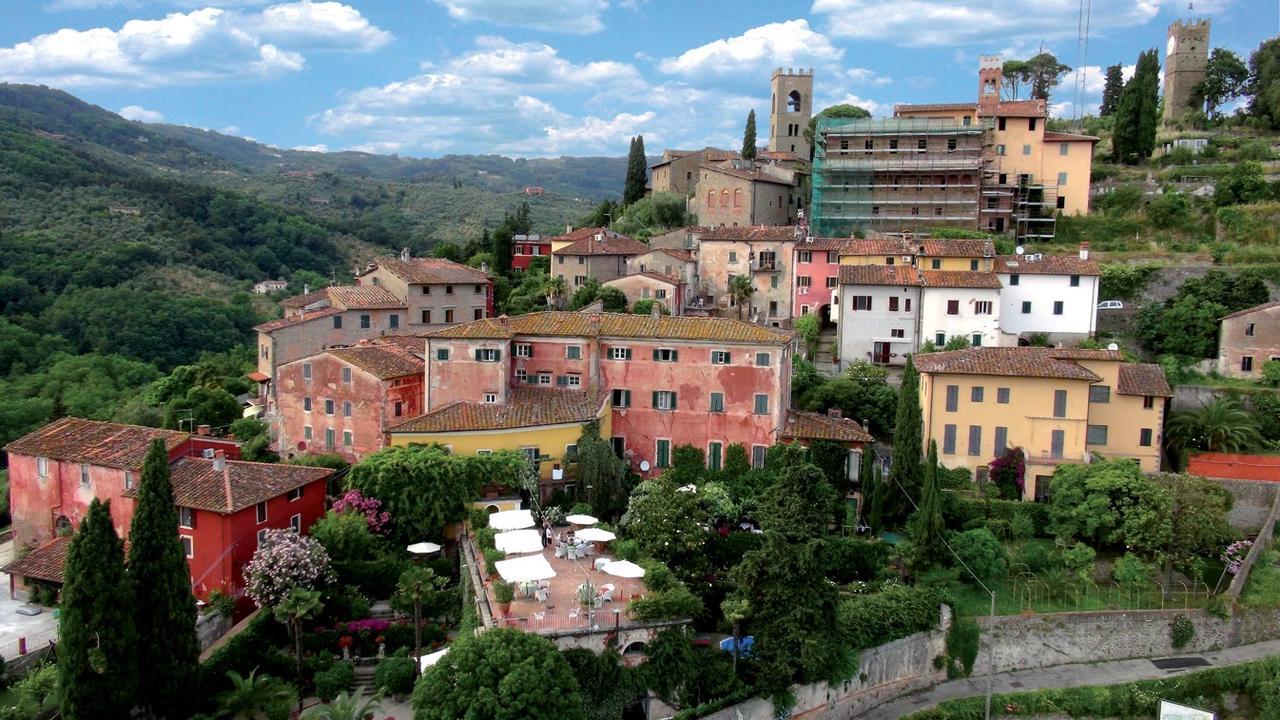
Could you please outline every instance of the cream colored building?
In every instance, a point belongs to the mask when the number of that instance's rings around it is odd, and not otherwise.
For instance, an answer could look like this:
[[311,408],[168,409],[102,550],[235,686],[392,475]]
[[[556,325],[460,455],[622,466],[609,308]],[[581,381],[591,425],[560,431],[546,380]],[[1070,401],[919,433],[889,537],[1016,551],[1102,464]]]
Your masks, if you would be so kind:
[[[767,226],[763,227],[722,227],[709,230],[700,237],[699,258],[701,286],[699,292],[708,306],[718,308],[722,316],[737,317],[778,327],[791,322],[792,276],[789,267],[800,228],[793,226]],[[736,275],[749,276],[752,282],[752,294],[740,310],[736,302],[729,294],[729,280]]]
[[733,163],[703,164],[698,169],[700,179],[691,199],[690,210],[697,216],[699,224],[713,228],[723,226],[773,226],[794,224],[801,204],[795,181],[795,173],[772,165],[752,166],[751,162],[739,161],[745,167],[735,167]]

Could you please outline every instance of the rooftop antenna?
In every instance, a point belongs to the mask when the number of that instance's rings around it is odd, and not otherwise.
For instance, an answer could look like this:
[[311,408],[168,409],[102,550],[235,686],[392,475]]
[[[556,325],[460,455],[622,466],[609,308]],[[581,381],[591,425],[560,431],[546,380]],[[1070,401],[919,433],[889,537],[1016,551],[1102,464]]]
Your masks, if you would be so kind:
[[1087,82],[1087,73],[1088,41],[1090,32],[1091,10],[1092,0],[1080,0],[1079,4],[1075,83],[1073,102],[1073,123],[1078,131],[1081,127],[1084,113],[1083,102],[1085,98]]

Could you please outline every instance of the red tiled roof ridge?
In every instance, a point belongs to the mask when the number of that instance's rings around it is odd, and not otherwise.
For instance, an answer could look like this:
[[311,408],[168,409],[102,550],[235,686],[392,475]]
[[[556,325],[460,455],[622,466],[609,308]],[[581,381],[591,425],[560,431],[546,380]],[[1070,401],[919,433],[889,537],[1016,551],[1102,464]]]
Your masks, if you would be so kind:
[[1027,260],[1025,255],[1003,255],[995,257],[994,271],[998,273],[1019,274],[1101,275],[1100,263],[1092,259],[1080,259],[1078,254],[1048,254],[1036,261]]
[[472,401],[457,401],[407,420],[388,429],[390,433],[405,432],[454,432],[514,429],[525,427],[589,422],[597,417],[610,396],[609,391],[599,391],[525,387],[515,387],[506,403],[487,403]]
[[922,285],[924,281],[917,267],[910,265],[839,265],[839,283],[851,285],[917,286]]
[[8,443],[3,449],[10,453],[124,469],[140,468],[153,439],[163,439],[167,450],[171,452],[191,437],[186,433],[170,430],[87,419],[68,416],[61,418]]
[[255,331],[267,333],[312,321],[317,319],[330,317],[345,312],[342,308],[330,306],[307,312],[300,316],[289,318],[281,318],[254,326]]
[[739,242],[793,242],[802,241],[804,237],[802,226],[792,225],[781,225],[777,226],[763,225],[748,225],[746,226],[723,226],[711,229],[700,236],[700,242],[730,241]]
[[861,424],[849,418],[836,418],[822,413],[810,412],[788,409],[782,437],[825,439],[849,442],[874,442],[874,437],[863,428]]
[[1237,311],[1221,317],[1218,320],[1223,320],[1237,317],[1253,313],[1270,309],[1276,307],[1280,307],[1280,300],[1265,303]]
[[[995,376],[1015,376],[1068,379],[1096,382],[1102,378],[1070,359],[1121,360],[1119,353],[1109,354],[1109,351],[1086,351],[1068,349],[1028,347],[976,347],[958,350],[913,355],[913,360],[918,370],[923,373],[960,374],[973,374]],[[1091,354],[1102,353],[1100,357]]]
[[595,234],[577,240],[557,250],[553,250],[553,255],[633,255],[645,253],[651,249],[649,245],[643,242],[621,235],[616,236],[606,235],[603,240],[595,240]]
[[491,279],[488,273],[466,265],[442,258],[413,258],[405,259],[394,257],[383,257],[375,260],[374,264],[383,267],[409,284],[486,283]]
[[921,270],[922,284],[927,287],[998,289],[1002,287],[998,277],[994,272],[986,271],[958,270]]
[[790,341],[792,333],[732,318],[718,318],[687,316],[653,316],[622,313],[586,313],[567,311],[540,311],[512,317],[487,318],[432,331],[426,337],[445,339],[509,339],[517,335],[656,339],[735,342],[750,344],[782,344]]

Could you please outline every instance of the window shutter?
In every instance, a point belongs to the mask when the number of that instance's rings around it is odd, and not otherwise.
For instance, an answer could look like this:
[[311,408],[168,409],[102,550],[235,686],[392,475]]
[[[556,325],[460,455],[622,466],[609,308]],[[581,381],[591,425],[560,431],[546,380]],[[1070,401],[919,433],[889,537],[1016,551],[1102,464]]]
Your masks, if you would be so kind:
[[652,352],[652,358],[655,362],[659,360],[659,350],[655,348]]
[[672,349],[671,352],[671,362],[678,362],[678,350]]
[[732,364],[731,353],[727,351],[724,354],[724,358],[725,364]]
[[494,350],[494,361],[497,362],[501,361],[501,350]]
[[659,394],[658,391],[652,391],[652,397],[651,406],[655,409],[659,408],[659,402],[658,398]]
[[630,348],[624,348],[624,356],[626,360],[632,359],[632,352]]
[[567,382],[568,380],[567,376],[560,375],[556,378],[556,382],[557,386],[567,386]]
[[474,350],[474,358],[477,362],[481,361],[482,357],[482,350],[478,348]]
[[677,409],[677,393],[674,391],[670,391],[670,408],[673,410]]
[[534,354],[534,347],[530,343],[527,347],[527,357],[532,358]]

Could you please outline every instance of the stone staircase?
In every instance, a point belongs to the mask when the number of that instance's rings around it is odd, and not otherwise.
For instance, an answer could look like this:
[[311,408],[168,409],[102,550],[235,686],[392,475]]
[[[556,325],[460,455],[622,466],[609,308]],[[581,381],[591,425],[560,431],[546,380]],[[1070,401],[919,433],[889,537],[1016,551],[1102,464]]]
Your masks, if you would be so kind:
[[834,376],[839,373],[832,352],[832,348],[837,339],[837,331],[834,326],[823,330],[819,336],[818,347],[816,355],[812,360],[818,372],[828,376]]
[[355,668],[355,679],[350,691],[353,695],[359,691],[363,691],[365,697],[371,697],[378,691],[374,680],[374,676],[376,665],[357,665]]

